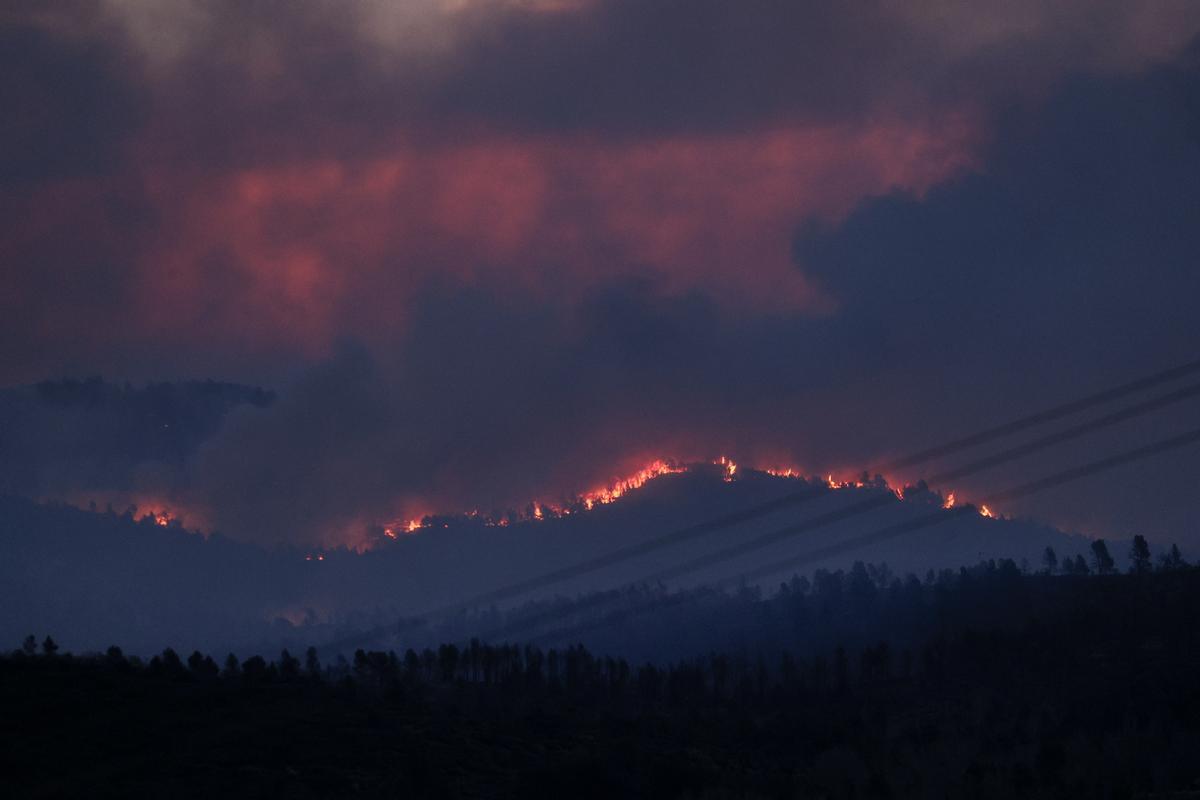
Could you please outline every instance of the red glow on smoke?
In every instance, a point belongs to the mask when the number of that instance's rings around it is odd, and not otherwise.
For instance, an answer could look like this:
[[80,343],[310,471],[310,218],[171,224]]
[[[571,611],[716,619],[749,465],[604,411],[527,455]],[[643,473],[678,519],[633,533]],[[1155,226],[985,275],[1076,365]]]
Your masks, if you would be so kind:
[[[71,230],[73,244],[124,263],[119,302],[90,303],[83,318],[70,295],[23,299],[20,280],[0,303],[0,313],[43,313],[43,341],[160,341],[167,345],[236,348],[236,352],[324,354],[339,336],[353,335],[369,341],[402,333],[417,292],[433,278],[469,284],[498,280],[547,300],[570,298],[621,273],[652,271],[667,292],[706,291],[732,309],[828,311],[828,302],[792,263],[790,243],[798,219],[840,219],[865,197],[897,189],[919,193],[970,166],[975,130],[959,115],[924,122],[876,121],[871,127],[782,127],[738,132],[607,143],[579,136],[517,138],[507,134],[442,145],[398,136],[389,152],[359,159],[328,157],[221,170],[182,167],[173,160],[146,162],[140,175],[43,184],[20,198],[20,226],[5,226],[8,253],[43,252],[57,231]],[[122,216],[97,210],[135,205],[153,212],[154,226],[130,227]]]

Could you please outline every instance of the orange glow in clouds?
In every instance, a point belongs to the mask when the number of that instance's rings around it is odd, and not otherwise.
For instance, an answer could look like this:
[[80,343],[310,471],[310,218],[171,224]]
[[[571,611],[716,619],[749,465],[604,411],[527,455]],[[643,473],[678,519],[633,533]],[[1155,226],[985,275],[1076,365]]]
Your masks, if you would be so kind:
[[[217,173],[151,169],[144,181],[161,223],[142,257],[137,318],[162,335],[228,339],[244,348],[283,346],[321,355],[338,335],[385,336],[404,326],[404,309],[431,277],[465,282],[496,281],[555,299],[572,295],[631,271],[652,271],[666,292],[706,291],[731,308],[826,312],[830,303],[793,265],[790,244],[797,223],[807,217],[837,221],[865,197],[897,189],[917,193],[969,167],[976,133],[963,117],[955,115],[925,122],[877,121],[867,129],[840,126],[782,127],[745,132],[610,143],[570,136],[529,138],[506,136],[449,144],[408,143],[402,135],[390,153],[359,160],[310,160]],[[239,287],[234,295],[221,289],[232,282]]]

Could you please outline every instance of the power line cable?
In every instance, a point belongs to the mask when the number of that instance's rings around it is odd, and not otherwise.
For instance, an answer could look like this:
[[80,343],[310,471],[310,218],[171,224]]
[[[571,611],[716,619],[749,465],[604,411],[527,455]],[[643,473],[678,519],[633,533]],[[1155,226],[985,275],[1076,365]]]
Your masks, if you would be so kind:
[[880,471],[889,471],[918,464],[1010,435],[1044,423],[1054,421],[1093,407],[1185,376],[1200,371],[1200,359],[1172,367],[1128,382],[1112,388],[1072,401],[963,437],[887,462],[879,466]]
[[[725,579],[707,584],[714,589],[812,564],[879,542],[895,538],[975,512],[971,505],[949,509],[942,509],[924,516],[887,526],[871,533],[825,546],[787,559],[779,560]],[[1035,494],[1121,466],[1168,452],[1200,441],[1200,428],[1141,447],[1119,453],[990,495],[981,502],[985,504],[1001,502]],[[561,640],[588,630],[607,626],[639,613],[653,610],[658,604],[649,604],[623,610],[618,615],[540,635],[529,641]],[[644,579],[637,584],[655,581],[658,575]]]
[[[751,508],[676,530],[664,535],[619,549],[606,554],[480,594],[465,601],[426,612],[420,616],[439,617],[465,609],[502,601],[619,563],[676,544],[827,495],[829,488],[821,485],[803,489]],[[1195,384],[1119,410],[1104,416],[938,474],[929,479],[929,483],[936,484],[970,475],[1166,407],[1200,395],[1200,384]],[[772,540],[828,525],[888,504],[893,498],[890,494],[870,498],[763,537]],[[1146,380],[1124,384],[1120,389],[1128,391],[1131,386],[1146,387]],[[1178,375],[1181,368],[1157,374],[1160,381],[1164,375]],[[1114,396],[1112,390],[1089,398]],[[1056,409],[1079,406],[1077,402]]]
[[[829,493],[828,486],[810,486],[759,505],[672,531],[659,537],[625,547],[597,557],[482,593],[463,601],[415,615],[428,618],[447,616],[470,608],[506,600],[676,544],[801,504]],[[1179,378],[1200,370],[1200,359],[1154,373],[1103,391],[888,462],[865,472],[885,471],[904,466],[909,466],[982,444]],[[929,481],[935,483],[966,476],[1167,406],[1200,394],[1200,383],[1122,409],[1102,417],[933,476]],[[865,513],[892,502],[892,495],[873,497],[752,540],[753,550],[781,539]],[[704,566],[741,554],[743,546],[734,546],[703,557]],[[395,630],[395,626],[383,626],[360,635],[359,640],[375,638]],[[662,571],[666,577],[690,571],[701,559]]]

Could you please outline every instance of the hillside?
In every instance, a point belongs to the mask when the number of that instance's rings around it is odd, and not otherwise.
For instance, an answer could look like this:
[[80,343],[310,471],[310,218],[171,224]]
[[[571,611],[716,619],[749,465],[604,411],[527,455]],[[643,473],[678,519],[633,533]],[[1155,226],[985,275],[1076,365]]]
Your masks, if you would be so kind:
[[[19,611],[0,619],[0,637],[11,639],[33,631],[52,631],[75,649],[99,648],[118,640],[137,653],[163,646],[243,649],[284,639],[337,640],[521,582],[632,547],[643,552],[562,581],[545,581],[497,602],[503,607],[562,596],[570,598],[645,583],[673,592],[720,581],[735,590],[744,571],[854,539],[899,522],[941,513],[941,497],[911,490],[903,502],[881,487],[826,489],[817,484],[750,471],[729,482],[716,471],[701,469],[662,476],[613,503],[572,516],[493,527],[471,518],[432,518],[414,534],[384,540],[368,552],[267,550],[214,535],[204,536],[126,512],[92,512],[12,498],[0,502],[0,603]],[[771,590],[795,574],[811,577],[817,569],[848,569],[856,560],[883,566],[895,577],[1005,558],[1037,568],[1047,545],[1064,558],[1088,553],[1088,541],[1035,523],[946,512],[945,522],[770,574],[749,582]],[[666,580],[653,577],[664,570],[720,550],[750,545],[758,536],[873,499],[879,507]],[[667,547],[647,546],[665,534],[807,491],[806,500],[738,523],[679,538]],[[1122,560],[1128,544],[1113,542],[1113,555]]]

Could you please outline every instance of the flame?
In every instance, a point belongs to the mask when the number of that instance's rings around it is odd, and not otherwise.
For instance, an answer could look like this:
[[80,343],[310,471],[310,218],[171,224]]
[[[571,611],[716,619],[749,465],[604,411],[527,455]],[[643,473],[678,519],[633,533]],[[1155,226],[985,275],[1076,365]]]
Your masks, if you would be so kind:
[[[824,481],[827,487],[832,490],[837,490],[851,488],[863,488],[865,485],[863,481],[858,479],[843,481],[835,480],[832,474],[828,474]],[[789,477],[800,477],[800,472],[789,469],[784,476]],[[895,489],[891,490],[901,499],[903,499],[899,491]]]
[[137,522],[148,522],[160,527],[187,526],[186,531],[194,533],[203,533],[207,528],[206,516],[194,505],[183,506],[174,498],[168,499],[167,495],[136,492],[88,492],[69,493],[64,496],[48,495],[40,499],[45,502],[66,502],[82,509],[90,509],[100,514],[111,508],[116,514],[129,513]]
[[[531,501],[522,512],[484,514],[477,509],[454,515],[459,518],[477,521],[488,527],[504,527],[521,522],[537,522],[576,515],[595,510],[598,506],[610,504],[659,476],[689,472],[701,461],[689,464],[667,459],[657,459],[626,477],[582,493],[560,504],[539,499]],[[899,501],[905,501],[905,493],[900,482],[877,476],[872,480],[864,473],[850,480],[838,480],[829,472],[824,479],[807,477],[797,467],[751,468],[751,472],[757,472],[775,477],[823,482],[829,490],[876,488],[889,490]],[[392,522],[383,528],[384,537],[397,541],[401,534],[411,534],[434,527],[449,528],[444,515],[427,515],[422,517]],[[720,467],[723,482],[732,483],[739,474],[740,466],[725,455],[707,463]],[[947,492],[941,506],[946,509],[954,508],[959,501],[955,492]],[[978,510],[982,516],[992,518],[996,515],[984,504]]]
[[[641,487],[654,478],[668,474],[686,472],[688,468],[673,461],[660,459],[651,462],[631,475],[615,480],[611,483],[591,489],[561,504],[542,500],[533,500],[524,512],[514,516],[515,521],[543,521],[547,519],[569,516],[581,510],[591,511],[598,506],[612,503],[632,491]],[[396,541],[399,531],[410,534],[420,530],[433,527],[434,523],[427,517],[409,519],[407,522],[395,521],[384,526],[384,535]],[[489,516],[476,509],[461,514],[465,519],[478,520],[488,527],[507,527],[511,521],[508,515]],[[731,475],[736,466],[731,464],[727,468],[727,475]],[[444,521],[440,527],[446,528],[450,525]]]
[[305,557],[305,561],[312,562],[312,561],[323,562],[325,559],[325,554],[319,553],[314,556],[313,554],[307,554]]
[[780,478],[797,478],[802,477],[799,471],[789,468],[768,468],[761,470],[766,474]]
[[723,480],[728,483],[733,481],[738,468],[738,465],[731,460],[724,456],[722,456],[714,463],[724,468]]
[[163,505],[157,504],[149,504],[138,508],[139,513],[143,508],[147,508],[144,513],[135,514],[135,518],[139,521],[151,521],[156,525],[162,527],[168,527],[179,519],[171,510]]
[[596,488],[582,494],[578,499],[586,510],[592,510],[597,504],[609,504],[631,491],[641,487],[651,480],[662,475],[685,472],[687,468],[670,461],[659,459],[650,463],[630,476],[615,481],[609,485]]

